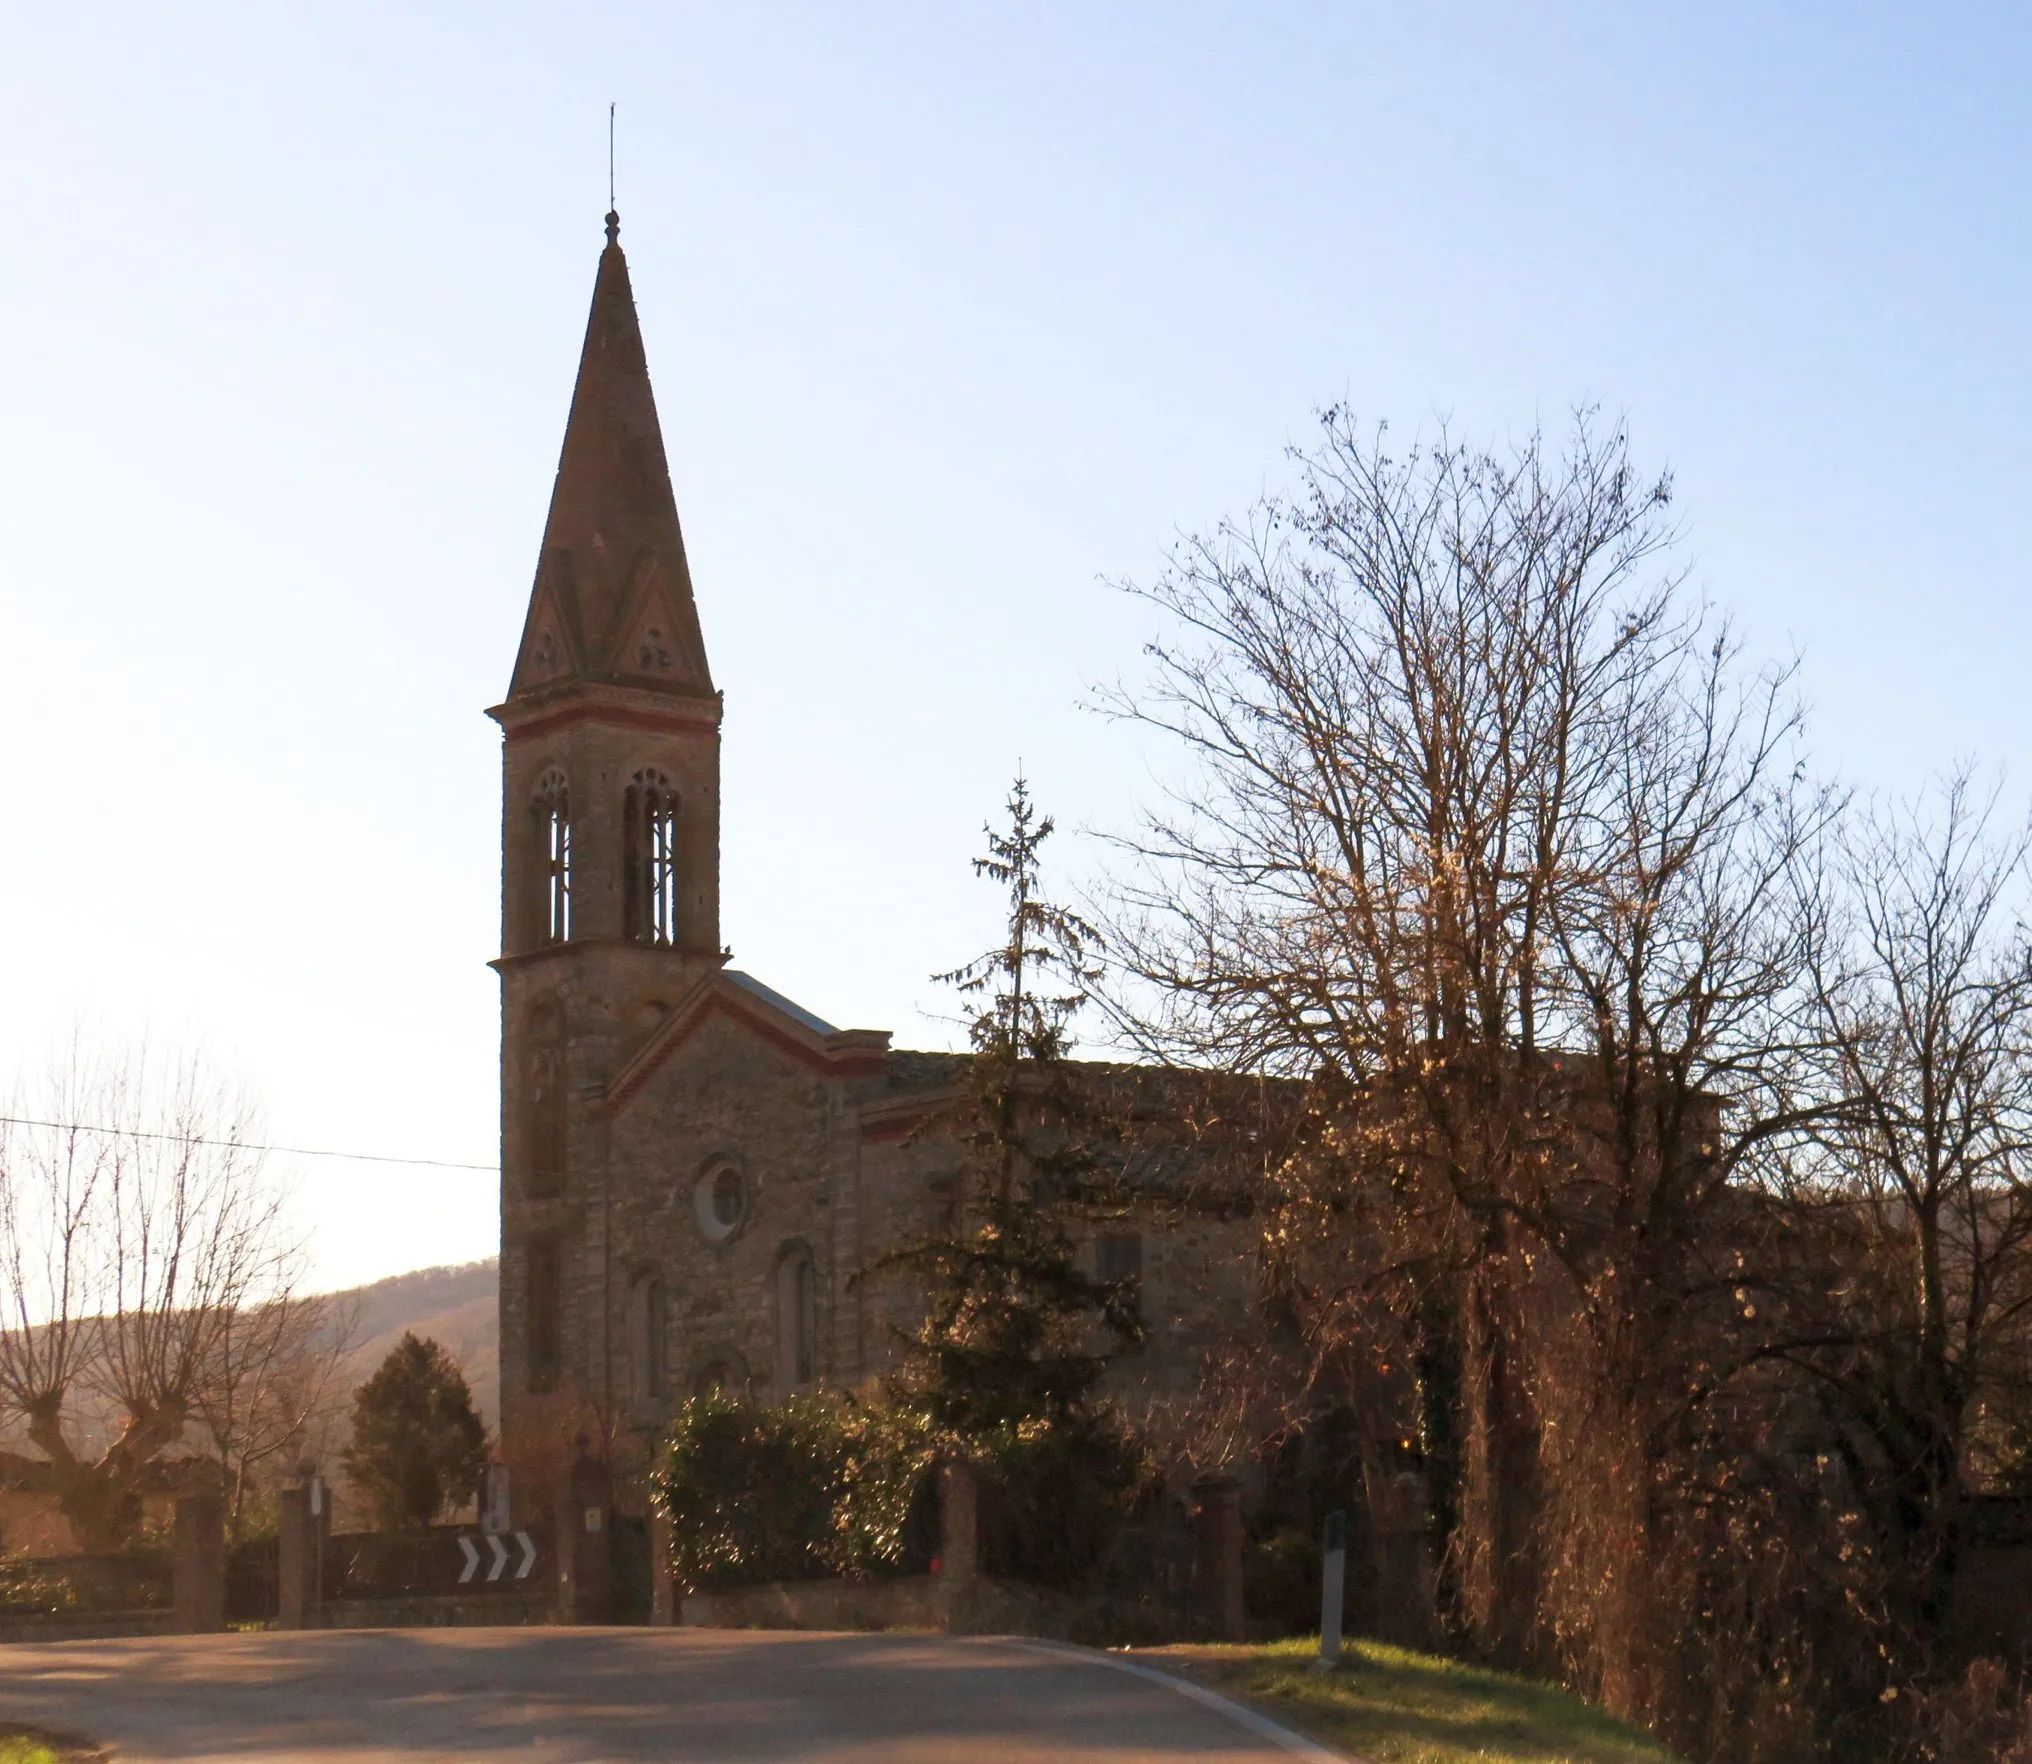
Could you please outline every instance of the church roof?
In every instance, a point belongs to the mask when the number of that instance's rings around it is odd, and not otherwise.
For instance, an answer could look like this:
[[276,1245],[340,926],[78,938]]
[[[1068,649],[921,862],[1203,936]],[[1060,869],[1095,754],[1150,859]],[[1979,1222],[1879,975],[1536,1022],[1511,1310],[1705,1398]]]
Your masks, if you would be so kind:
[[722,971],[724,979],[798,1022],[815,1034],[830,1037],[839,1033],[837,1028],[745,972],[727,969]]
[[602,681],[705,697],[713,690],[625,256],[618,242],[618,215],[610,215],[527,619],[510,689],[511,697],[582,682]]

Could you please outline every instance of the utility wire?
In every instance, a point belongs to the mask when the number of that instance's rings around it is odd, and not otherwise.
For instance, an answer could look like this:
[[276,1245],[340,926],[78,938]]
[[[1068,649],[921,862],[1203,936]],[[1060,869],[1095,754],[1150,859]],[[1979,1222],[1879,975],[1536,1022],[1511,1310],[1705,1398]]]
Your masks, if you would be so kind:
[[61,1131],[94,1133],[191,1144],[224,1146],[247,1151],[412,1167],[429,1167],[498,1174],[500,1166],[430,1158],[416,1158],[247,1142],[84,1123],[64,1122],[0,1115],[0,1124],[45,1128]]

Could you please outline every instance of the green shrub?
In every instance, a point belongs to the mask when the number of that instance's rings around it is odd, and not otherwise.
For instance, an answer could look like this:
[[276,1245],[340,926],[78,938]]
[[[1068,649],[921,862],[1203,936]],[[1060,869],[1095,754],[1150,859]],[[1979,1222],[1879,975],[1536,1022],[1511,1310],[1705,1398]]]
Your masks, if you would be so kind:
[[32,1559],[0,1562],[0,1607],[11,1611],[64,1612],[79,1609],[86,1601],[74,1582],[60,1574],[50,1574]]
[[983,1538],[983,1568],[990,1574],[1048,1587],[1077,1591],[1091,1579],[1120,1533],[1134,1493],[1147,1472],[1141,1452],[1106,1412],[1075,1414],[1053,1425],[1040,1422],[1009,1430],[986,1445],[990,1519]]
[[672,1528],[673,1573],[687,1590],[832,1576],[864,1577],[921,1567],[936,1520],[932,1456],[919,1427],[839,1398],[806,1395],[766,1407],[716,1392],[689,1399],[677,1414],[653,1491]]

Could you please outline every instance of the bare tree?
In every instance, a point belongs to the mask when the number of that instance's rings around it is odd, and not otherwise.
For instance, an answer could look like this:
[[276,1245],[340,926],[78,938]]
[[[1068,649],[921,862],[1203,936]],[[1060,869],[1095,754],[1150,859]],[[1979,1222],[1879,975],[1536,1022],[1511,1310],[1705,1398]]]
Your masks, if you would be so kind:
[[1827,846],[1823,907],[1809,972],[1823,1025],[1824,1090],[1839,1101],[1816,1139],[1824,1158],[1806,1167],[1789,1192],[1839,1246],[1847,1278],[1794,1357],[1837,1385],[1846,1411],[1870,1439],[1858,1480],[1880,1485],[1895,1553],[1905,1564],[1914,1621],[1936,1618],[1948,1587],[1953,1537],[1979,1406],[2023,1425],[2032,1369],[2032,952],[2024,919],[2031,842],[2022,828],[1998,833],[1995,794],[1982,795],[1965,769],[1917,802],[1889,805],[1851,818]]
[[237,1536],[246,1526],[251,1498],[276,1469],[291,1470],[300,1457],[315,1456],[323,1435],[343,1419],[348,1393],[339,1386],[338,1373],[355,1339],[358,1306],[324,1295],[298,1296],[287,1291],[239,1309],[226,1323],[192,1399],[193,1409],[219,1462],[226,1484],[230,1528]]
[[[0,1129],[0,1304],[0,1405],[18,1417],[40,1458],[8,1452],[0,1462],[17,1481],[55,1494],[82,1548],[111,1548],[133,1529],[143,1483],[199,1419],[204,1393],[226,1375],[241,1318],[289,1299],[301,1260],[282,1218],[280,1196],[248,1144],[248,1108],[191,1060],[167,1069],[138,1054],[122,1062],[93,1056],[76,1041],[41,1095],[10,1110],[18,1120]],[[93,1410],[113,1416],[111,1438],[91,1439]]]
[[1131,844],[1137,861],[1112,914],[1118,1025],[1136,1046],[1171,1060],[1286,1072],[1313,1087],[1316,1129],[1287,1172],[1270,1230],[1283,1304],[1303,1321],[1312,1365],[1359,1364],[1381,1294],[1404,1332],[1390,1357],[1415,1368],[1432,1511],[1450,1533],[1457,1616],[1481,1647],[1602,1687],[1620,1707],[1650,1715],[1660,1694],[1663,1603],[1637,1610],[1669,1544],[1650,1493],[1687,1417],[1727,1368],[1704,1327],[1726,1310],[1726,1272],[1701,1257],[1730,1181],[1814,1118],[1791,1048],[1801,1013],[1793,857],[1829,806],[1798,786],[1787,671],[1745,675],[1728,629],[1683,594],[1666,482],[1636,474],[1624,438],[1581,417],[1562,453],[1534,436],[1503,458],[1441,439],[1398,456],[1335,410],[1299,463],[1302,491],[1181,550],[1148,598],[1168,619],[1148,686],[1110,696],[1112,710],[1176,737],[1192,763],[1170,803]]

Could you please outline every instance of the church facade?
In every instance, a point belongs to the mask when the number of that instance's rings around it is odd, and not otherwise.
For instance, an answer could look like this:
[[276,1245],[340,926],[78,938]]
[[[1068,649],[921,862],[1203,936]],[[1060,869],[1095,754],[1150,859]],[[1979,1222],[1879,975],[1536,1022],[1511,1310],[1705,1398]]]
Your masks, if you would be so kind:
[[[893,1049],[885,1031],[835,1028],[730,964],[719,928],[719,804],[723,698],[710,671],[616,215],[610,214],[550,509],[507,697],[490,711],[503,733],[501,1064],[500,1336],[503,1448],[511,1463],[541,1458],[539,1434],[596,1420],[622,1460],[637,1454],[687,1394],[721,1384],[770,1400],[817,1385],[853,1386],[881,1372],[917,1311],[909,1291],[879,1271],[885,1252],[961,1215],[962,1151],[950,1134],[924,1129],[958,1093],[961,1056]],[[1233,1212],[1116,1209],[1086,1231],[1099,1272],[1139,1274],[1153,1343],[1123,1375],[1152,1395],[1183,1399],[1207,1347],[1246,1318],[1253,1284],[1249,1226]]]

